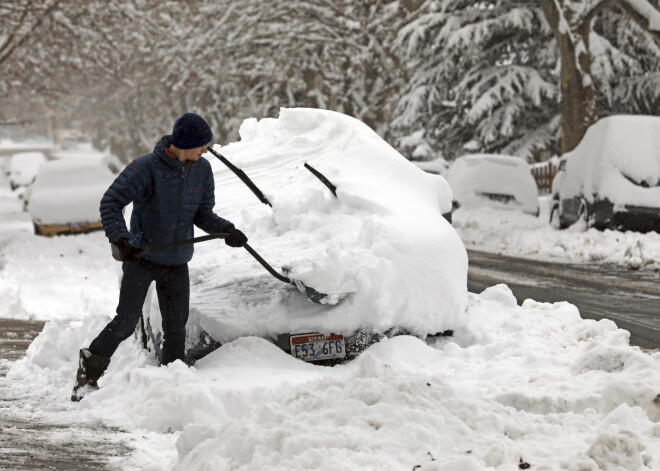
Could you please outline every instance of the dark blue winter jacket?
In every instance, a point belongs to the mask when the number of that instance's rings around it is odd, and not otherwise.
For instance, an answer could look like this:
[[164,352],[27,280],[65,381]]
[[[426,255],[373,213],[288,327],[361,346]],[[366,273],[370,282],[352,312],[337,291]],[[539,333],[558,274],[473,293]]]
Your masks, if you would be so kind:
[[[101,201],[100,210],[104,230],[111,244],[124,237],[135,247],[142,248],[171,243],[193,237],[193,224],[208,233],[223,232],[234,224],[214,214],[214,181],[210,163],[202,157],[196,163],[183,165],[177,158],[170,157],[165,149],[171,142],[171,136],[164,136],[157,144],[152,153],[138,158],[128,165],[118,176],[105,193]],[[186,263],[192,259],[193,248],[192,244],[148,253],[144,258],[155,263],[166,265],[176,265]],[[126,226],[122,209],[133,202],[129,233]]]

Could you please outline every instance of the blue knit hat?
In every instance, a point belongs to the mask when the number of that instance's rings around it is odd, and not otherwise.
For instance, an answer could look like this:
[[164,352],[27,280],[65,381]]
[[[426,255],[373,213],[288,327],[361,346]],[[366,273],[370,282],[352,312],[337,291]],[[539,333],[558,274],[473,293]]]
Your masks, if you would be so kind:
[[177,119],[174,125],[172,135],[172,144],[179,149],[189,149],[206,146],[212,140],[213,134],[207,122],[200,116],[194,113],[185,113]]

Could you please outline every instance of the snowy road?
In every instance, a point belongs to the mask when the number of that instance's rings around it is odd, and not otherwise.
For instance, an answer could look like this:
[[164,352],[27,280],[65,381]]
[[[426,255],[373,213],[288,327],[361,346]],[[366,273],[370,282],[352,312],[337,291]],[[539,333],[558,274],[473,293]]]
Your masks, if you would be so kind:
[[631,344],[650,349],[660,349],[660,273],[653,271],[635,271],[617,265],[552,263],[469,250],[468,288],[472,292],[478,292],[497,283],[505,283],[510,287],[519,303],[529,298],[537,301],[550,302],[567,301],[578,306],[582,318],[597,319],[607,318],[631,333]]
[[10,387],[5,376],[10,364],[24,355],[27,348],[43,327],[43,322],[0,319],[0,471],[20,471],[33,469],[72,471],[118,469],[110,464],[130,451],[124,444],[125,438],[123,432],[89,424],[53,423],[39,416],[39,391],[31,391],[21,395],[16,395],[16,387]]

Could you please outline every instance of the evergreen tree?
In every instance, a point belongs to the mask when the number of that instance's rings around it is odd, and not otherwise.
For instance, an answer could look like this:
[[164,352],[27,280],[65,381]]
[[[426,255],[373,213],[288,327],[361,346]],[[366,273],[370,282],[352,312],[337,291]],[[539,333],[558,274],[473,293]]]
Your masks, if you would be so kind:
[[[434,1],[428,0],[423,7],[424,12],[401,31],[400,43],[407,48],[415,73],[400,102],[402,114],[396,125],[403,131],[417,131],[415,123],[424,122],[422,131],[431,145],[451,158],[468,149],[513,153],[532,159],[536,150],[568,151],[574,147],[599,115],[597,103],[624,104],[624,97],[636,96],[638,105],[618,108],[630,112],[640,111],[655,99],[651,91],[653,80],[647,75],[652,61],[635,60],[631,52],[637,47],[645,50],[647,59],[657,53],[655,41],[648,38],[626,45],[624,22],[634,22],[655,36],[652,26],[660,23],[657,7],[645,0],[592,1],[546,0],[539,2],[519,0],[481,1],[476,0]],[[614,42],[599,33],[598,25],[607,21],[617,24],[618,38]],[[633,80],[624,83],[619,77],[632,76]]]

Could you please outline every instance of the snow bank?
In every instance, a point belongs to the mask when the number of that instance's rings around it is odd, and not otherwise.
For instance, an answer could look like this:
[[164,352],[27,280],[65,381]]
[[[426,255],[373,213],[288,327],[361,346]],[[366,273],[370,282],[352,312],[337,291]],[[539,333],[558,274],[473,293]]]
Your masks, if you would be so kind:
[[118,297],[118,281],[117,264],[112,260],[107,240],[101,232],[92,233],[74,237],[64,237],[46,238],[32,234],[32,225],[29,220],[23,225],[16,224],[17,230],[15,234],[3,236],[0,241],[0,296],[4,300],[0,305],[0,317],[22,319],[47,320],[66,320],[83,319],[91,313],[113,316]]
[[[441,215],[451,209],[451,192],[444,178],[426,173],[415,167],[362,122],[338,113],[311,109],[282,109],[277,119],[246,120],[240,129],[241,141],[216,149],[249,175],[272,203],[272,207],[261,204],[245,185],[217,159],[210,155],[216,178],[216,212],[234,223],[250,237],[250,243],[276,270],[286,266],[291,268],[291,276],[324,293],[354,293],[336,306],[313,304],[293,287],[273,278],[246,251],[229,249],[222,242],[199,244],[191,264],[192,312],[188,337],[195,341],[200,328],[222,343],[247,335],[273,337],[279,334],[315,331],[349,334],[359,328],[381,332],[391,328],[403,328],[420,336],[452,329],[461,323],[467,300],[467,253],[457,233]],[[307,162],[322,173],[337,187],[337,198],[303,166]],[[157,297],[147,308],[158,326]]]
[[499,285],[469,296],[465,325],[453,337],[430,346],[413,336],[400,336],[377,343],[348,365],[329,368],[307,364],[292,358],[262,338],[243,338],[225,345],[189,369],[180,361],[159,369],[130,340],[121,346],[101,382],[101,390],[87,397],[75,408],[66,404],[75,370],[74,346],[101,325],[98,318],[82,324],[50,324],[31,346],[27,358],[14,364],[8,378],[45,387],[43,408],[63,409],[77,418],[145,433],[172,433],[176,439],[177,459],[152,464],[152,469],[412,469],[415,465],[427,470],[515,468],[522,462],[540,469],[657,469],[660,464],[660,406],[657,402],[660,380],[660,354],[649,355],[627,345],[628,334],[609,321],[582,320],[575,306],[565,303],[546,304],[527,300],[520,307],[507,286]]
[[554,229],[548,225],[549,211],[549,197],[540,198],[541,214],[537,217],[517,212],[499,210],[489,207],[459,208],[453,215],[453,223],[468,249],[473,249],[513,256],[558,262],[567,262],[578,263],[585,262],[614,264],[634,269],[641,269],[649,271],[660,271],[660,234],[653,232],[645,233],[590,229],[585,231],[583,227],[577,225],[566,230]]

